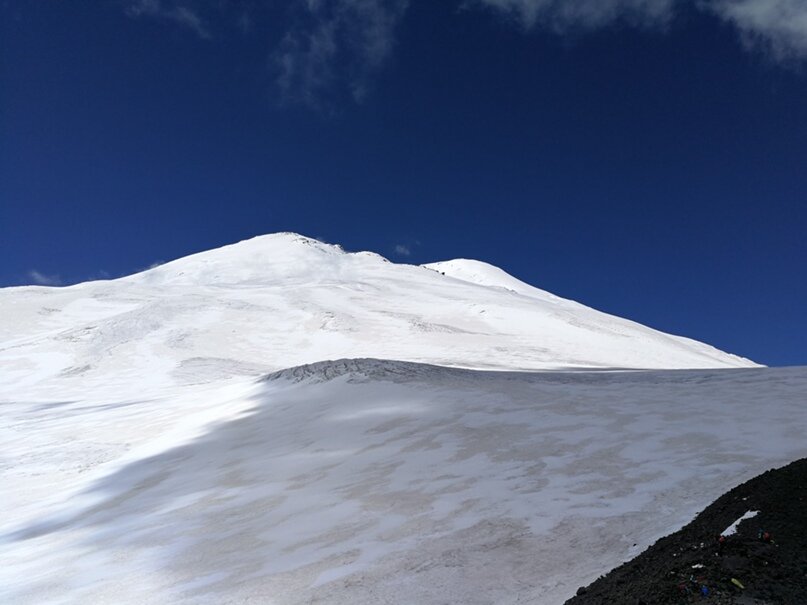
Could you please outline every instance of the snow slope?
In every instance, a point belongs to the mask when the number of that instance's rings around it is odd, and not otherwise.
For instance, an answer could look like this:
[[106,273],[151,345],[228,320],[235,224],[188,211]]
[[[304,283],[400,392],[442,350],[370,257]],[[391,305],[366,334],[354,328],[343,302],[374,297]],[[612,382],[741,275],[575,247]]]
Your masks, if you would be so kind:
[[65,398],[137,386],[142,389],[212,381],[234,376],[254,376],[264,372],[325,359],[368,357],[404,360],[470,368],[519,369],[600,368],[697,368],[748,367],[756,364],[689,339],[672,336],[597,311],[526,285],[493,266],[471,261],[451,261],[422,267],[392,263],[372,252],[346,253],[339,247],[289,233],[264,236],[183,258],[119,280],[90,282],[64,288],[25,287],[0,289],[0,400],[21,396],[45,397],[56,388]]
[[[373,253],[353,253],[294,234],[275,234],[187,257],[126,278],[59,288],[25,287],[0,289],[0,603],[45,603],[530,603],[554,605],[638,549],[677,527],[716,496],[769,466],[806,455],[805,370],[736,369],[756,364],[694,341],[658,332],[536,289],[483,262],[460,260],[420,267],[392,263]],[[613,368],[724,368],[720,370],[613,372]],[[381,358],[334,362],[327,359]]]
[[681,525],[720,494],[764,470],[807,455],[807,368],[622,372],[483,372],[379,360],[348,360],[283,370],[260,382],[236,378],[213,385],[179,386],[160,397],[142,398],[132,389],[100,402],[22,399],[3,403],[0,521],[0,602],[20,604],[63,603],[160,603],[377,604],[513,604],[558,605],[583,585]]

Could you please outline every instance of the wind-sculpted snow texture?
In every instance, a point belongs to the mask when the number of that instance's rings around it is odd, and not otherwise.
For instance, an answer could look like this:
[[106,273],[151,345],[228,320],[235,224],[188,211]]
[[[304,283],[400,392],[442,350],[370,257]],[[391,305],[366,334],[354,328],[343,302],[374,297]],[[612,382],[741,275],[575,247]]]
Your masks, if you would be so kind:
[[80,284],[65,288],[24,287],[0,289],[0,399],[25,396],[47,398],[55,391],[65,398],[82,397],[114,387],[163,388],[258,374],[322,360],[355,357],[397,359],[479,369],[667,368],[751,367],[754,363],[692,340],[668,335],[538,290],[485,263],[460,260],[423,267],[391,263],[370,252],[353,253],[294,234],[274,234],[190,256],[126,278]]
[[281,371],[260,380],[233,379],[137,398],[130,392],[95,401],[13,399],[3,403],[0,532],[0,603],[31,603],[398,603],[528,603],[558,605],[596,577],[681,526],[720,494],[770,467],[807,455],[807,369],[781,369],[615,372],[484,372],[378,360],[341,360]]

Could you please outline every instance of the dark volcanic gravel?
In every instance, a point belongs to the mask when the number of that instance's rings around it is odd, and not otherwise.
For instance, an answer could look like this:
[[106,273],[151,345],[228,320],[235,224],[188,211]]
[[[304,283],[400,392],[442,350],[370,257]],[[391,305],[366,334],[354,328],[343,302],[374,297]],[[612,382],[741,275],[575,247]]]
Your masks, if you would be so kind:
[[[781,468],[768,471],[723,495],[681,530],[661,539],[633,560],[615,569],[578,592],[566,605],[680,605],[692,603],[707,605],[807,605],[807,458]],[[760,511],[757,516],[743,521],[735,534],[720,541],[717,536],[748,511]]]

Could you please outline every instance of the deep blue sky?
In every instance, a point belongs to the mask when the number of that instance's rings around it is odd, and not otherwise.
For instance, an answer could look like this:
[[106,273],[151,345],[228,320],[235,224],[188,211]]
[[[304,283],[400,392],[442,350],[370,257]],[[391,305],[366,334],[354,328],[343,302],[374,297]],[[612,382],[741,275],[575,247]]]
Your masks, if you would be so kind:
[[[333,29],[338,52],[317,63],[300,53],[300,41],[325,18],[258,1],[226,4],[189,0],[83,2],[0,0],[0,286],[55,280],[65,284],[133,272],[153,264],[263,233],[291,230],[414,264],[463,256],[488,261],[536,286],[665,331],[689,336],[770,365],[807,364],[807,70],[797,44],[788,54],[745,44],[731,22],[683,5],[666,25],[634,26],[629,17],[613,23],[526,24],[492,10],[458,7],[460,2],[414,0],[383,35],[386,46],[372,56],[349,39],[366,33],[346,20]],[[280,58],[299,61],[283,80]]]

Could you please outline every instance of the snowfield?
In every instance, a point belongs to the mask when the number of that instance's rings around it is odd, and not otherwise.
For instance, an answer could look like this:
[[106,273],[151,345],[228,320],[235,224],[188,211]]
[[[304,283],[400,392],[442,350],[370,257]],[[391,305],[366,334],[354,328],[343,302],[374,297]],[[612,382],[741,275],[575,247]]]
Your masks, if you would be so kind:
[[391,263],[372,253],[352,253],[296,235],[279,233],[188,257],[130,277],[63,288],[5,288],[0,293],[0,599],[4,603],[406,603],[527,603],[557,605],[598,576],[684,524],[718,495],[767,469],[807,455],[807,368],[769,369],[694,341],[664,334],[538,290],[483,262],[458,260],[421,267]]
[[557,605],[601,574],[682,525],[721,493],[769,468],[807,455],[807,372],[803,369],[696,371],[523,373],[470,371],[389,361],[355,360],[319,364],[278,373],[266,381],[193,388],[183,399],[111,400],[101,405],[72,402],[4,403],[3,525],[0,529],[0,601],[12,603],[421,603],[526,603]]

